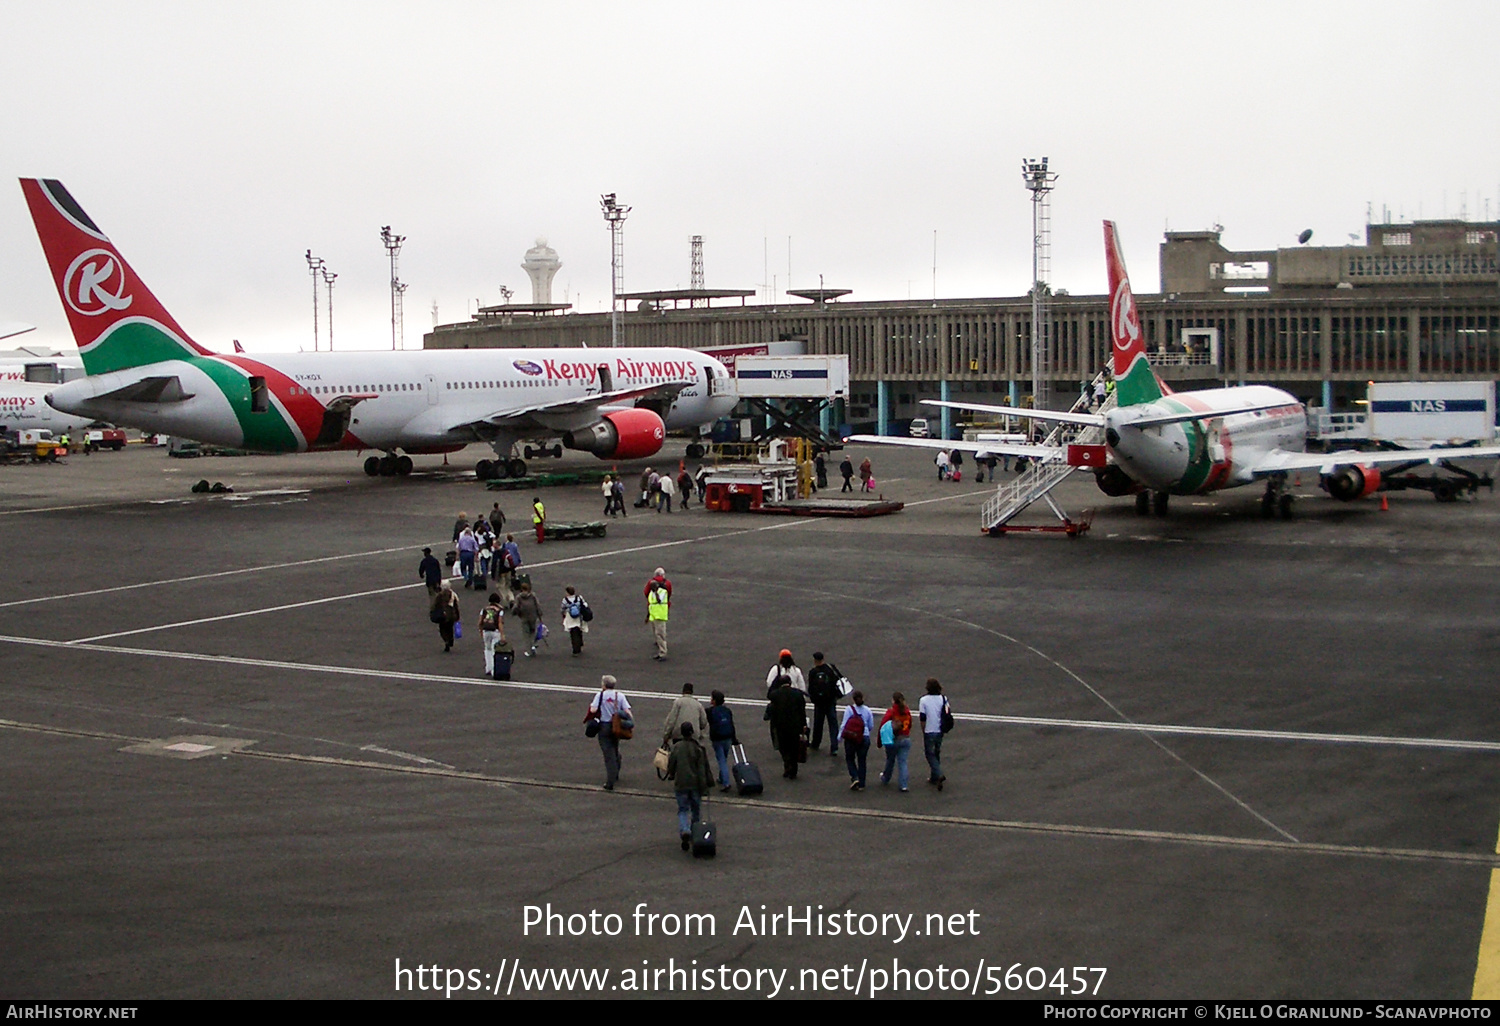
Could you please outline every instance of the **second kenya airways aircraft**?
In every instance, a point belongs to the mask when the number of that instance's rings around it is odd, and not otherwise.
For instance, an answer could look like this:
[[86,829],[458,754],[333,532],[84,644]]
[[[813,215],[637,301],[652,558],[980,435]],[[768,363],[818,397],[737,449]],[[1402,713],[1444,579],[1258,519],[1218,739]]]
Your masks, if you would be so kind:
[[286,354],[262,357],[216,354],[192,341],[58,180],[22,179],[22,187],[88,375],[51,390],[46,401],[60,411],[138,429],[264,453],[343,449],[383,451],[365,461],[367,474],[408,474],[413,466],[409,454],[447,453],[479,441],[490,445],[500,459],[477,464],[480,478],[525,475],[525,463],[509,455],[520,439],[561,436],[564,445],[610,460],[650,457],[662,448],[667,429],[699,426],[727,414],[736,401],[726,367],[702,353],[680,349],[497,349]]
[[[1112,497],[1136,493],[1138,510],[1146,513],[1149,496],[1157,514],[1165,514],[1169,496],[1198,494],[1264,481],[1263,512],[1290,515],[1292,495],[1284,489],[1288,471],[1316,469],[1328,494],[1345,501],[1367,496],[1381,487],[1379,465],[1500,456],[1498,446],[1364,452],[1349,450],[1327,453],[1306,452],[1307,420],[1305,407],[1291,394],[1271,386],[1253,385],[1171,393],[1149,367],[1139,320],[1113,221],[1105,221],[1104,234],[1108,271],[1116,407],[1101,413],[1059,412],[926,400],[925,404],[1103,428],[1107,461],[1089,459],[1100,488]],[[954,442],[857,436],[852,440],[1007,453],[1053,462],[1067,460],[1069,446],[1014,445],[992,442]]]

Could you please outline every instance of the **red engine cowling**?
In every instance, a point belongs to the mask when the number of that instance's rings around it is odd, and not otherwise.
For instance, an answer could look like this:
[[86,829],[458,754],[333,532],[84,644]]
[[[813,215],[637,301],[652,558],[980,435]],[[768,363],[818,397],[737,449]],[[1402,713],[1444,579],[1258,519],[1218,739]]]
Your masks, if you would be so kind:
[[661,417],[649,409],[633,408],[605,413],[599,421],[589,427],[563,433],[563,443],[568,448],[590,452],[602,459],[634,459],[653,455],[660,450],[664,442],[665,430]]
[[1323,486],[1331,496],[1342,501],[1352,501],[1370,495],[1379,489],[1381,482],[1380,470],[1371,465],[1357,465],[1347,467],[1323,478]]

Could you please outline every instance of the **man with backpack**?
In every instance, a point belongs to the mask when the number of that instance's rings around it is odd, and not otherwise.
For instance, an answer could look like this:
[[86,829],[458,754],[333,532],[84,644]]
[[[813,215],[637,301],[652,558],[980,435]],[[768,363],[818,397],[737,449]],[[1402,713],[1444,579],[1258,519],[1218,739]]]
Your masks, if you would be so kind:
[[493,678],[494,674],[496,647],[505,641],[502,626],[503,611],[500,605],[499,594],[491,593],[479,616],[479,622],[483,643],[486,676]]
[[867,757],[874,728],[873,712],[865,705],[863,691],[856,690],[852,694],[840,728],[840,738],[844,744],[846,763],[851,779],[850,790],[860,791],[865,790]]
[[814,662],[806,674],[808,696],[814,706],[814,716],[811,749],[820,750],[825,721],[830,741],[830,756],[838,756],[837,708],[838,692],[837,681],[842,677],[837,668],[825,662],[823,652],[815,652],[813,656]]
[[560,610],[564,628],[568,631],[572,645],[572,653],[575,657],[581,654],[583,646],[583,635],[588,629],[587,623],[592,617],[592,612],[583,596],[572,586],[567,586]]

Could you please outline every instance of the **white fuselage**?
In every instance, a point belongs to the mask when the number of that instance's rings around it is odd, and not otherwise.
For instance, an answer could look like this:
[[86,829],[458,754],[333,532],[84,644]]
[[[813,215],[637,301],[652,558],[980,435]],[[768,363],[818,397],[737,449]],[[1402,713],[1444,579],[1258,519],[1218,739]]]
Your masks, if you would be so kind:
[[[601,407],[586,404],[587,396],[605,391],[690,381],[675,397],[656,405],[667,430],[700,426],[727,414],[736,402],[728,372],[721,363],[697,351],[662,348],[613,349],[497,349],[347,352],[255,355],[240,354],[172,360],[90,377],[53,388],[49,402],[59,408],[146,430],[232,446],[286,448],[333,447],[315,440],[323,411],[337,401],[357,397],[341,447],[417,451],[457,447],[477,440],[505,446],[516,440],[577,430],[599,420],[600,410],[627,408],[650,400],[625,400]],[[242,397],[222,386],[227,377],[240,385],[247,375],[265,377],[274,414],[294,428],[291,445],[263,445],[264,439],[249,438]],[[98,398],[150,377],[176,378],[190,398],[158,402]],[[562,410],[530,410],[572,400],[586,405]],[[607,380],[597,369],[608,366]]]
[[[1106,440],[1116,463],[1135,481],[1155,491],[1189,494],[1248,484],[1254,479],[1249,470],[1270,450],[1304,451],[1307,432],[1306,412],[1302,404],[1287,392],[1268,386],[1237,387],[1177,393],[1149,403],[1111,409],[1105,414]],[[1204,419],[1145,427],[1132,426],[1138,419],[1188,412],[1203,412]],[[1231,412],[1248,406],[1272,406],[1252,412]]]

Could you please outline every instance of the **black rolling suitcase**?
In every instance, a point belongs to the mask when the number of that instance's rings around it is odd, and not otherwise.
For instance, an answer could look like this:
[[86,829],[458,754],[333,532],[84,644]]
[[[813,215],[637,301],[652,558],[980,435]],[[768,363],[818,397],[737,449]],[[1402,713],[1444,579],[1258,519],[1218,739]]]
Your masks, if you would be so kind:
[[506,681],[510,680],[514,656],[514,649],[507,643],[502,646],[498,645],[493,654],[493,678],[497,680]]
[[746,760],[743,745],[735,745],[732,750],[735,760],[731,770],[738,795],[742,797],[763,794],[763,781],[757,765]]
[[[701,818],[692,824],[691,839],[691,851],[694,858],[712,858],[716,856],[717,833],[716,825],[705,818]],[[701,802],[702,815],[706,817],[708,800],[705,794]]]

